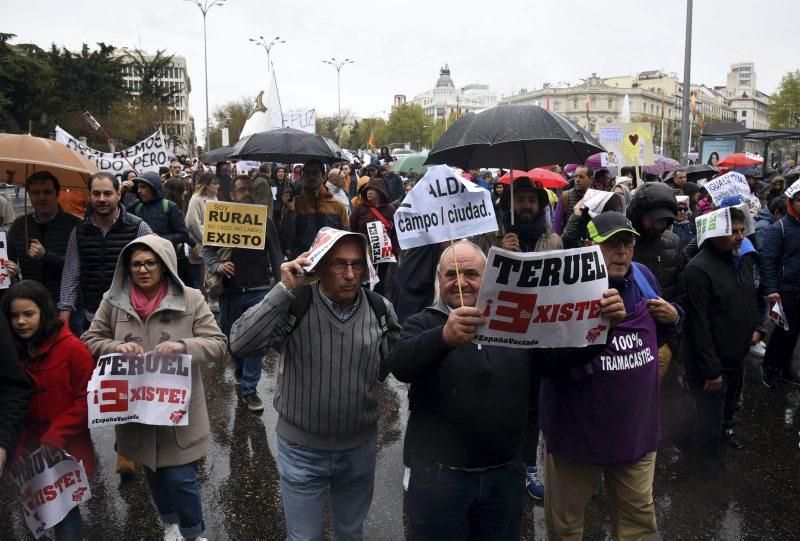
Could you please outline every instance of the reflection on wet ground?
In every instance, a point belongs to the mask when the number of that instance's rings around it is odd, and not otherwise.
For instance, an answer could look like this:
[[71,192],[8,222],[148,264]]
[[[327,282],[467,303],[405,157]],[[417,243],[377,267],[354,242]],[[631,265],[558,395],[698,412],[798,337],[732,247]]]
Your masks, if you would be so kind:
[[[693,476],[683,453],[672,444],[673,436],[691,412],[691,400],[678,386],[674,368],[666,380],[662,397],[664,439],[659,450],[654,493],[659,529],[664,538],[799,538],[800,520],[797,501],[800,495],[799,390],[785,386],[774,392],[762,386],[757,365],[749,360],[744,405],[736,428],[747,447],[727,454],[727,476],[721,481],[713,484]],[[262,416],[253,415],[237,403],[231,362],[219,361],[203,365],[211,427],[210,451],[199,467],[207,533],[209,539],[282,539],[285,535],[275,459],[275,410],[271,405],[275,387],[275,357],[267,357],[258,391],[267,406]],[[114,471],[113,428],[93,429],[92,433],[99,464],[92,483],[93,498],[82,508],[90,539],[107,540],[160,539],[163,533],[141,472],[120,489]],[[381,386],[380,399],[382,412],[375,494],[366,525],[367,539],[404,539],[405,533],[403,493],[402,437],[407,417],[406,387],[392,378]],[[33,539],[27,531],[14,496],[16,490],[7,478],[0,479],[0,531],[3,539]],[[587,509],[585,534],[590,540],[612,536],[604,490]],[[544,538],[544,517],[542,505],[527,499],[524,539]]]

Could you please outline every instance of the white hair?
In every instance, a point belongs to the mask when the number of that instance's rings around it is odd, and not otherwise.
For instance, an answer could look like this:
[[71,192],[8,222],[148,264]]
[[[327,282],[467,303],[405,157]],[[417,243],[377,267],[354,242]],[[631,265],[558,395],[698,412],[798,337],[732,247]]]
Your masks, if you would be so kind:
[[466,239],[461,239],[446,247],[441,254],[435,270],[434,281],[434,302],[439,301],[440,299],[440,294],[439,277],[441,264],[445,256],[448,252],[453,250],[460,245],[467,245],[473,248],[480,256],[485,265],[487,263],[487,259],[486,255],[478,245]]

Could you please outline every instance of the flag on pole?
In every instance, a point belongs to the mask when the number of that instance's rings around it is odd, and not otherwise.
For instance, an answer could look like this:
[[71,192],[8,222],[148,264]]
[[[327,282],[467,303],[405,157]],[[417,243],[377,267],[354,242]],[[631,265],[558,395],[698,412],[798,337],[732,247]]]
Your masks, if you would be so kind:
[[693,93],[691,96],[690,103],[690,107],[693,119],[696,119],[697,111],[697,102],[696,97]]
[[252,105],[252,111],[241,132],[240,139],[254,133],[259,133],[282,127],[279,122],[276,126],[276,114],[280,115],[281,111],[275,74],[274,70],[270,70],[268,75],[269,77],[269,86],[266,91],[261,90],[258,94]]
[[375,133],[371,133],[368,141],[368,145],[374,152],[377,148],[376,141],[374,134]]

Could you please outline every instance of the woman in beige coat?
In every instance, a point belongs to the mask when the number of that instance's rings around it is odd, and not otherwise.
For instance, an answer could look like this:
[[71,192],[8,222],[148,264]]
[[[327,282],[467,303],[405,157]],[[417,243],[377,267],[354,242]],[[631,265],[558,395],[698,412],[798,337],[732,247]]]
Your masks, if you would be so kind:
[[165,538],[199,539],[204,529],[196,463],[208,451],[209,425],[204,389],[199,368],[200,363],[223,358],[227,340],[219,329],[210,310],[199,291],[185,286],[178,276],[176,255],[172,243],[155,235],[147,235],[130,242],[119,256],[111,287],[104,297],[89,330],[81,337],[95,357],[115,352],[136,356],[153,350],[158,355],[189,354],[192,358],[192,387],[187,426],[157,426],[129,423],[116,426],[117,453],[144,466],[151,493],[161,518],[167,526]]
[[189,261],[191,265],[195,284],[199,285],[203,283],[202,267],[203,263],[202,255],[204,219],[206,201],[217,201],[219,189],[219,181],[213,173],[203,173],[196,178],[194,195],[190,198],[186,214],[185,221],[188,233],[195,244],[189,251]]

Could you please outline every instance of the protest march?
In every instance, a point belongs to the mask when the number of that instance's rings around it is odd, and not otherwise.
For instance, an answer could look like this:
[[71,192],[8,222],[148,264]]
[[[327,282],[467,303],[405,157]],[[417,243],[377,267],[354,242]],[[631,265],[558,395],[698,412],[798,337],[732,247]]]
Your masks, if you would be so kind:
[[[662,33],[685,45],[684,56],[640,31],[574,40],[564,33],[574,14],[621,28],[650,29],[653,5],[545,4],[534,31],[506,0],[490,7],[503,37],[442,29],[475,27],[475,10],[436,4],[365,9],[345,4],[243,6],[240,0],[195,0],[123,10],[116,5],[64,6],[58,23],[35,1],[6,8],[10,31],[0,35],[0,512],[2,539],[290,540],[793,539],[800,537],[800,354],[796,354],[800,332],[800,74],[786,58],[800,5],[784,6],[770,34],[774,42],[722,40],[719,50],[734,62],[727,75],[708,54],[708,39],[690,39],[713,25],[741,34],[741,0],[712,13],[702,2],[657,13]],[[313,50],[307,29],[347,15],[355,23]],[[407,48],[387,36],[402,27],[417,37]],[[634,72],[603,69],[632,56]],[[364,48],[364,25],[382,29]]]

